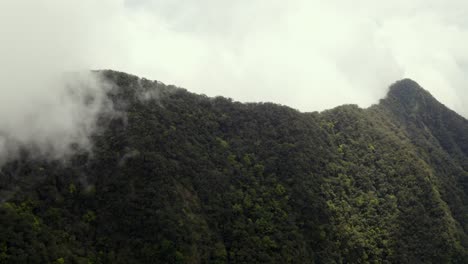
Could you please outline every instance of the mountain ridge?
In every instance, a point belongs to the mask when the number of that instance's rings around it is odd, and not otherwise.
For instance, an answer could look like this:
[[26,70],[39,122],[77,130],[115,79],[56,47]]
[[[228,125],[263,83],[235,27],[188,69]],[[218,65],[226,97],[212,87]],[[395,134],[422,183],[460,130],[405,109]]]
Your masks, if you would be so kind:
[[9,163],[0,171],[0,190],[13,187],[11,196],[0,205],[0,262],[61,263],[218,263],[467,263],[468,193],[467,121],[435,100],[413,80],[403,80],[392,85],[386,98],[368,108],[346,105],[321,112],[300,112],[292,108],[270,103],[239,103],[223,97],[210,98],[160,83],[113,71],[101,71],[103,78],[114,85],[108,95],[120,115],[101,118],[103,129],[92,137],[93,153],[78,153],[66,164],[34,160],[24,157]]

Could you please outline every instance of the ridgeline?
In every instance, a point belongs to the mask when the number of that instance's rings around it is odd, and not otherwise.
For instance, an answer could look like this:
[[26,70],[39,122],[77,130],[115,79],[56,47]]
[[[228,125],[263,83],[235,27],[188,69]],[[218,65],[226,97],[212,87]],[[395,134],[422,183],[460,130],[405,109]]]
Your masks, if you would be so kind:
[[243,104],[221,97],[211,98],[191,93],[183,89],[113,71],[101,71],[101,75],[115,86],[108,94],[118,115],[100,117],[100,127],[92,137],[93,151],[79,151],[66,162],[32,159],[25,149],[19,158],[4,165],[0,172],[0,263],[362,263],[468,263],[468,121],[440,103],[414,81],[406,79],[394,83],[380,103],[365,109],[346,104],[324,112],[302,113],[291,108],[270,103]]

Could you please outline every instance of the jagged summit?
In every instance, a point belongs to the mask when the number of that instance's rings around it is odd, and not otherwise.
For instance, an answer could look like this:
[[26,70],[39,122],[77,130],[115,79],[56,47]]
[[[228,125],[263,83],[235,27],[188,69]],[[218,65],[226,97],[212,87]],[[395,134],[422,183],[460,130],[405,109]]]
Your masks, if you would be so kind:
[[418,144],[423,145],[421,137],[432,140],[432,143],[440,146],[455,159],[458,159],[461,165],[468,170],[468,163],[465,159],[468,155],[468,147],[466,147],[468,126],[468,121],[463,117],[440,102],[413,80],[409,79],[403,79],[390,86],[389,91],[386,98],[381,100],[379,106],[387,110],[398,122],[406,127],[407,132],[413,133],[415,140]]
[[380,101],[380,105],[388,109],[392,112],[404,117],[412,116],[427,115],[448,111],[449,109],[432,96],[430,92],[421,87],[418,83],[410,79],[403,79],[396,82],[390,86],[386,97]]
[[421,87],[418,83],[411,79],[406,78],[398,81],[391,85],[389,91],[387,95],[387,99],[391,99],[399,101],[399,102],[408,106],[412,105],[413,106],[419,104],[425,104],[429,102],[433,102],[437,100],[428,92],[428,91]]
[[415,81],[409,78],[403,78],[405,79],[398,80],[390,86],[390,89],[403,88],[404,86],[407,90],[408,88],[411,89],[411,88],[418,89],[416,88],[422,89],[422,87]]

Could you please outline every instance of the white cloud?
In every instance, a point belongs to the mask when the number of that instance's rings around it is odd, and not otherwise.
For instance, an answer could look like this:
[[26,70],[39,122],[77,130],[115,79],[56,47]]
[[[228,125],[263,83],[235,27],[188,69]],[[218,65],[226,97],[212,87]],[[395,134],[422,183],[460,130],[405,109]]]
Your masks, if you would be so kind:
[[[99,35],[108,31],[99,29],[104,23],[94,26],[101,18],[101,13],[96,13],[96,6],[92,1],[70,2],[55,0],[33,1],[20,0],[6,1],[0,2],[0,123],[0,163],[14,156],[21,146],[30,147],[39,153],[58,158],[70,152],[71,143],[84,148],[88,147],[88,137],[95,127],[96,114],[104,107],[105,99],[103,85],[89,72],[77,73],[89,68],[90,62],[105,61],[107,41],[112,40],[114,36]],[[87,99],[90,95],[95,100],[91,102]],[[71,71],[78,72],[72,75],[66,73]]]

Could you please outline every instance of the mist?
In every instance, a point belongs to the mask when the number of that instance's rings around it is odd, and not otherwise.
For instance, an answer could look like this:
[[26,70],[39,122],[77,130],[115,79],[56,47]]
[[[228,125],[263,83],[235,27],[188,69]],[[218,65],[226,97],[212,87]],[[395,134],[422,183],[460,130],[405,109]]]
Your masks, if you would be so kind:
[[[108,85],[101,80],[98,75],[89,71],[91,65],[105,53],[104,46],[99,48],[96,31],[90,30],[99,17],[94,11],[97,6],[90,1],[81,1],[80,5],[70,1],[15,1],[0,1],[0,30],[1,34],[0,65],[0,164],[15,157],[21,148],[27,149],[34,155],[54,159],[61,159],[71,154],[74,149],[91,149],[89,138],[97,126],[96,122],[98,114],[111,108],[105,95]],[[93,29],[100,31],[97,26]]]
[[181,0],[105,0],[101,1],[43,0],[5,0],[0,3],[0,159],[14,155],[20,147],[28,147],[51,157],[60,157],[70,152],[72,144],[89,150],[89,136],[95,131],[97,114],[110,108],[105,93],[108,85],[91,73],[90,69],[115,69],[186,88],[191,91],[212,96],[222,95],[244,102],[268,101],[288,105],[303,111],[319,111],[350,102],[366,108],[385,96],[388,86],[398,79],[412,78],[433,94],[437,99],[463,115],[468,117],[468,96],[465,91],[468,80],[468,56],[465,50],[468,43],[468,4],[464,1],[394,1],[385,3],[363,0],[346,3],[337,0],[327,1],[288,1],[242,0],[238,1],[202,0],[194,2]]

